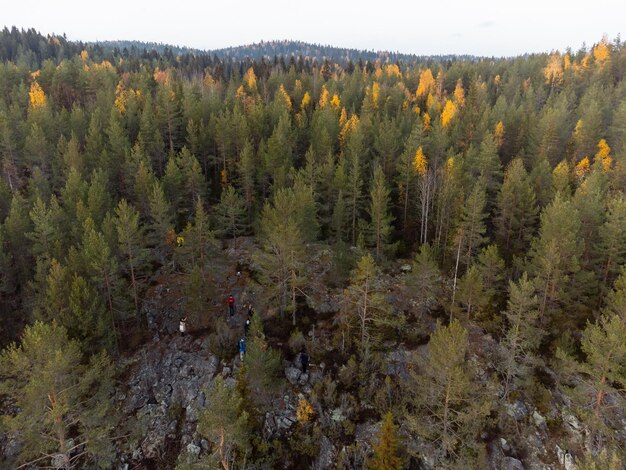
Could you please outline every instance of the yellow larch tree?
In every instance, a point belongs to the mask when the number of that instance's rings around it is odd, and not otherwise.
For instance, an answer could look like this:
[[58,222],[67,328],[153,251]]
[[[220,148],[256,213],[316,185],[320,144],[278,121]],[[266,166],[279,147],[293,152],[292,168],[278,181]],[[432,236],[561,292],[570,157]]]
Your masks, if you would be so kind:
[[447,100],[441,115],[441,121],[442,127],[446,128],[450,123],[455,116],[457,112],[457,107],[451,100]]
[[385,67],[385,72],[388,77],[393,77],[402,78],[402,74],[397,64],[387,64]]
[[321,92],[319,102],[319,107],[322,109],[326,107],[329,103],[329,93],[325,86],[326,85],[324,85]]
[[435,80],[431,70],[427,68],[420,73],[419,81],[418,86],[416,92],[416,97],[420,98],[430,93],[434,90],[435,86]]
[[330,102],[331,107],[338,108],[341,106],[341,102],[339,96],[336,94],[334,94]]
[[353,131],[357,129],[360,121],[358,116],[356,114],[352,114],[352,115],[344,124],[341,129],[339,137],[342,147],[346,142],[349,136]]
[[546,83],[552,86],[558,85],[562,81],[563,75],[563,61],[560,53],[557,52],[550,55],[548,62],[546,66],[543,70],[544,78],[545,76]]
[[565,71],[571,68],[572,67],[571,58],[569,54],[567,52],[564,56],[563,61],[563,70]]
[[277,96],[278,100],[283,102],[285,107],[290,110],[291,110],[292,106],[291,98],[290,97],[286,91],[283,85],[284,84],[281,84],[277,93]]
[[371,99],[372,105],[375,109],[378,108],[378,102],[380,94],[380,86],[377,82],[373,82],[371,89]]
[[610,46],[608,42],[608,38],[604,35],[602,39],[593,49],[593,54],[595,61],[599,66],[603,66],[610,58],[611,51]]
[[575,170],[576,175],[580,181],[581,180],[584,179],[589,172],[590,170],[590,163],[589,158],[586,156],[576,165]]
[[500,121],[496,124],[494,132],[494,137],[496,144],[499,150],[501,148],[504,142],[504,137],[505,129],[504,125],[502,121]]
[[88,52],[86,50],[82,50],[80,54],[81,59],[84,63],[85,62],[88,60],[89,56]]
[[422,149],[421,145],[417,150],[413,162],[413,167],[416,173],[421,177],[425,176],[427,169],[427,161]]
[[244,82],[249,92],[252,92],[256,90],[256,86],[257,80],[255,73],[252,67],[250,67],[246,72],[244,75]]
[[431,119],[430,115],[428,113],[424,113],[423,117],[423,121],[424,129],[428,130],[429,128],[430,130]]
[[433,107],[435,103],[435,99],[432,93],[429,93],[426,100],[426,109],[431,110]]
[[454,168],[455,164],[455,158],[453,157],[449,157],[446,162],[446,174],[449,175],[451,174]]
[[609,172],[611,168],[613,160],[611,156],[611,149],[605,139],[601,139],[597,145],[598,151],[594,156],[595,160],[601,162],[602,166],[604,172]]
[[455,100],[458,106],[460,107],[464,105],[465,101],[465,92],[462,84],[462,80],[458,79],[455,87],[454,94]]
[[35,81],[31,85],[29,93],[30,105],[31,109],[39,108],[45,106],[46,101],[46,97],[44,92],[40,85]]
[[345,107],[341,110],[339,121],[339,124],[340,128],[344,128],[343,127],[346,123],[348,119],[347,114]]
[[301,102],[301,110],[303,111],[310,105],[311,101],[311,96],[307,90],[304,94],[304,95]]
[[124,84],[121,80],[117,85],[115,93],[115,99],[114,104],[117,110],[122,114],[126,111],[126,107],[128,103],[128,93]]

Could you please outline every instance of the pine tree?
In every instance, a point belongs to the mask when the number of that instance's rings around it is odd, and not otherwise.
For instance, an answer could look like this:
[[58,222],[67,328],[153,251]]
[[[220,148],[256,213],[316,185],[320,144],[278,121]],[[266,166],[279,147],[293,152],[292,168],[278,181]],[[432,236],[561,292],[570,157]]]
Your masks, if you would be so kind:
[[373,455],[368,462],[368,468],[375,470],[398,470],[402,468],[402,460],[398,454],[399,438],[396,427],[393,422],[393,414],[389,412],[384,415],[382,426],[378,434],[377,442],[374,446]]
[[469,321],[484,316],[491,298],[487,295],[483,277],[480,271],[474,263],[461,278],[458,283],[456,297],[456,304],[451,306],[453,310],[458,309],[464,313],[464,320]]
[[376,281],[379,274],[378,269],[372,256],[368,254],[362,257],[352,273],[350,285],[344,292],[344,302],[341,309],[341,320],[344,331],[348,338],[356,340],[360,347],[361,353],[365,354],[373,346],[378,346],[379,338],[385,327],[392,327],[396,323],[392,317],[384,296],[376,286]]
[[262,247],[253,254],[253,258],[259,265],[261,271],[262,281],[269,288],[271,296],[278,299],[280,311],[291,310],[293,324],[295,327],[297,305],[296,296],[302,286],[305,266],[305,252],[301,233],[294,219],[289,217],[277,223],[270,204],[266,204],[261,215]]
[[94,355],[87,365],[80,351],[80,344],[69,339],[64,328],[54,323],[48,324],[37,322],[25,329],[19,346],[13,344],[0,355],[0,366],[4,379],[0,385],[1,392],[15,401],[17,414],[4,416],[11,431],[19,433],[22,446],[18,462],[24,465],[45,465],[70,469],[78,466],[111,465],[115,454],[114,446],[110,438],[116,422],[112,404],[114,367],[105,353]]
[[419,302],[425,306],[428,310],[433,309],[435,305],[439,302],[443,285],[443,281],[441,271],[436,261],[432,246],[425,244],[420,247],[419,253],[415,257],[411,266],[411,272],[407,275],[406,284],[411,294],[415,296]]
[[227,385],[221,377],[216,377],[211,383],[207,395],[207,406],[200,414],[198,424],[198,433],[209,440],[214,446],[214,455],[219,466],[225,470],[233,468],[239,462],[245,462],[246,455],[249,450],[251,435],[251,425],[248,413],[243,410],[243,398],[235,387]]
[[616,409],[623,408],[626,404],[621,391],[626,383],[626,324],[619,315],[604,315],[595,323],[586,325],[581,341],[581,348],[584,355],[584,361],[580,362],[569,356],[562,350],[557,350],[557,357],[563,366],[564,374],[562,385],[565,392],[572,400],[575,412],[590,429],[592,449],[598,451],[608,444],[610,446],[619,445],[619,431],[612,426]]
[[372,243],[375,248],[376,258],[380,259],[382,252],[390,250],[388,241],[393,228],[392,224],[393,218],[389,211],[389,196],[390,192],[386,186],[385,176],[381,167],[377,166],[374,171],[374,175],[370,192],[370,207],[369,212],[371,220],[372,232]]
[[478,384],[474,377],[474,370],[466,358],[469,345],[467,332],[457,320],[446,327],[438,325],[429,342],[426,359],[418,374],[412,372],[408,390],[411,397],[409,407],[414,410],[408,417],[407,422],[409,429],[425,437],[436,446],[437,452],[435,465],[443,465],[465,448],[475,446],[477,437],[491,408],[490,384]]
[[507,307],[504,316],[506,320],[505,333],[501,343],[503,350],[501,367],[504,383],[504,389],[503,398],[507,398],[512,386],[520,384],[537,361],[537,351],[543,332],[537,325],[539,313],[538,308],[538,299],[533,285],[525,272],[518,282],[509,281],[509,297]]

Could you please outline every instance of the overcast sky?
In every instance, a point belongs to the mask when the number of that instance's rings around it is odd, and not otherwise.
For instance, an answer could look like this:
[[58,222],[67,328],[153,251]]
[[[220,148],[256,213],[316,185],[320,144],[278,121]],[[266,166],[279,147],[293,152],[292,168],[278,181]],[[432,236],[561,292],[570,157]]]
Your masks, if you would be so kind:
[[444,0],[358,1],[322,0],[302,2],[297,0],[216,1],[114,0],[96,2],[72,0],[3,0],[0,19],[6,26],[33,27],[43,33],[65,33],[69,39],[88,41],[125,39],[158,42],[204,49],[211,49],[248,44],[264,40],[287,39],[361,49],[387,50],[424,55],[449,53],[504,56],[564,49],[569,46],[576,51],[585,42],[589,45],[599,41],[604,33],[611,39],[626,31],[626,0],[528,0],[521,2],[502,0]]

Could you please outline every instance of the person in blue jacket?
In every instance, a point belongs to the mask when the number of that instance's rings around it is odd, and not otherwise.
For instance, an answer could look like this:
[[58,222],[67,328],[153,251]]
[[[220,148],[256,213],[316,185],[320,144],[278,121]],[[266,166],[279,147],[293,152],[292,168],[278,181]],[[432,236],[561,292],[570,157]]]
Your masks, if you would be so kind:
[[244,355],[246,350],[246,346],[245,342],[243,338],[242,337],[239,341],[239,346],[240,360],[243,361]]

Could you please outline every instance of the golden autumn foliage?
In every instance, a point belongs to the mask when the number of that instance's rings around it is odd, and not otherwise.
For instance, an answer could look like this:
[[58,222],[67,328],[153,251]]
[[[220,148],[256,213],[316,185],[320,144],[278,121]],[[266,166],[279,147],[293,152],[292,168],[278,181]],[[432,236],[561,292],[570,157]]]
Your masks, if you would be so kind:
[[40,85],[35,81],[31,85],[29,93],[30,103],[31,110],[45,106],[46,101],[46,97],[44,92]]
[[388,77],[393,77],[402,78],[402,74],[397,64],[387,64],[385,67],[385,72]]
[[349,136],[358,126],[360,121],[358,116],[356,114],[352,114],[352,115],[345,123],[342,127],[339,136],[340,142],[343,146],[347,140]]
[[250,67],[245,73],[243,78],[247,88],[249,92],[252,92],[256,90],[256,86],[257,80],[255,73],[252,67]]
[[378,106],[378,102],[380,94],[380,85],[376,82],[375,81],[372,85],[371,90],[371,96],[370,94],[372,105],[375,108],[379,107]]
[[501,84],[501,77],[498,73],[494,78],[494,83],[498,88]]
[[433,108],[436,102],[435,98],[434,97],[430,92],[426,100],[426,108],[430,110]]
[[561,82],[563,78],[563,61],[560,53],[557,52],[550,55],[548,62],[546,66],[543,70],[543,72],[546,82],[547,83],[553,86]]
[[413,167],[416,173],[421,176],[425,176],[427,169],[427,161],[422,149],[421,145],[417,150],[413,162]]
[[210,74],[206,73],[203,79],[203,84],[206,88],[210,90],[214,90],[218,85],[218,83]]
[[338,108],[341,106],[341,102],[339,96],[336,94],[334,94],[330,102],[331,107]]
[[451,100],[447,100],[441,115],[441,123],[443,128],[447,127],[455,116],[457,112],[457,107]]
[[283,84],[281,84],[277,93],[277,100],[283,103],[286,108],[290,109],[292,108],[292,104],[290,96],[289,96],[284,87]]
[[236,92],[236,96],[238,99],[242,99],[245,98],[246,94],[245,90],[243,85],[240,85],[237,90]]
[[461,79],[458,79],[455,87],[454,94],[455,100],[458,106],[462,106],[465,102],[465,92],[462,83]]
[[326,107],[329,103],[329,93],[325,86],[322,86],[322,90],[320,96],[319,103],[319,107],[322,109]]
[[563,63],[563,69],[566,70],[570,69],[572,65],[571,63],[571,59],[570,55],[566,53],[564,56]]
[[301,102],[301,110],[303,111],[310,105],[311,101],[311,96],[307,90],[304,94],[304,95]]
[[575,169],[575,173],[577,177],[581,180],[589,173],[590,169],[590,163],[589,158],[586,156],[576,165]]
[[170,80],[170,74],[168,70],[162,70],[158,67],[156,67],[154,73],[154,80],[158,83],[162,85],[166,85],[169,84]]
[[610,171],[612,164],[611,149],[605,139],[601,139],[597,145],[598,151],[595,155],[595,161],[599,161],[602,165],[603,171],[606,172]]
[[115,100],[114,104],[116,108],[120,113],[124,113],[126,111],[126,107],[128,102],[128,93],[122,81],[120,81],[116,87],[115,96]]
[[339,120],[339,124],[340,128],[344,126],[347,121],[347,112],[344,106],[341,111]]
[[502,121],[499,121],[496,125],[494,131],[494,137],[497,147],[500,149],[504,142],[504,135],[505,129],[504,125]]
[[607,37],[605,35],[600,42],[593,48],[593,54],[595,61],[599,66],[603,66],[610,58],[611,52]]
[[421,72],[418,85],[416,92],[416,97],[419,98],[426,95],[430,93],[434,90],[435,86],[435,80],[431,70],[428,68]]
[[81,59],[84,63],[85,62],[88,60],[89,56],[88,52],[86,50],[82,50],[80,54]]
[[448,175],[453,171],[455,164],[455,158],[453,157],[449,157],[446,162],[446,174],[448,174]]
[[431,119],[430,115],[428,113],[424,113],[423,118],[423,124],[425,129],[430,129]]
[[296,415],[297,419],[300,424],[305,424],[311,421],[314,416],[314,411],[312,406],[305,398],[301,398],[298,403],[296,411]]
[[379,64],[377,64],[375,68],[374,75],[375,79],[379,80],[382,78],[383,72]]

